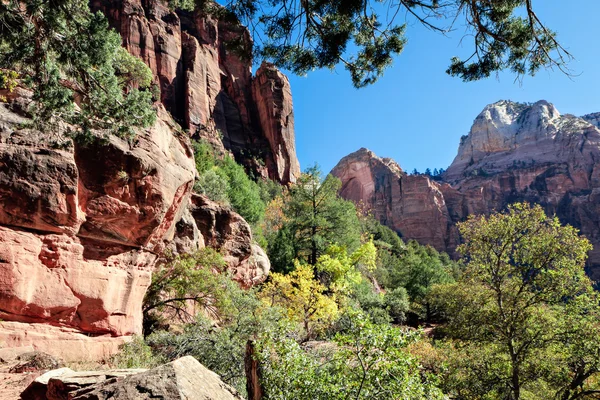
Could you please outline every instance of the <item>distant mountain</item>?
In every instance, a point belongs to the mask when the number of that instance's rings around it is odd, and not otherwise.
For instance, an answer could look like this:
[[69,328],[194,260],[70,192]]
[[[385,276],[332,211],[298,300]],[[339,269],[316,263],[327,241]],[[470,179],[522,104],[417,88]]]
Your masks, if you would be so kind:
[[600,166],[596,163],[600,158],[600,113],[577,117],[568,114],[562,115],[550,102],[540,101],[532,104],[500,101],[486,107],[475,120],[469,134],[461,138],[458,153],[452,164],[438,181],[424,175],[408,175],[392,160],[378,157],[365,148],[343,158],[331,172],[342,180],[341,195],[348,199],[366,204],[381,222],[395,230],[404,238],[416,240],[452,254],[460,240],[455,224],[471,214],[486,214],[517,201],[527,201],[541,204],[548,213],[557,215],[561,221],[577,227],[595,246],[590,255],[590,271],[593,278],[600,278]]

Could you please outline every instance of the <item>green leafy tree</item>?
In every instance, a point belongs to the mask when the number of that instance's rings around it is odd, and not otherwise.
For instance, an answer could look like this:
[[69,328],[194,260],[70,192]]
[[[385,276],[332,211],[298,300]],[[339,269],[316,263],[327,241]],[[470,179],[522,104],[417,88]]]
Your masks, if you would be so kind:
[[173,0],[172,5],[190,9],[195,5],[206,12],[213,13],[253,28],[256,53],[297,74],[304,74],[317,68],[333,68],[340,63],[349,71],[354,85],[360,88],[376,81],[406,45],[405,31],[412,21],[436,32],[444,34],[459,25],[465,27],[465,40],[469,40],[471,54],[464,60],[454,56],[447,72],[464,80],[480,79],[505,69],[518,75],[533,74],[541,68],[557,66],[564,71],[570,55],[557,41],[555,33],[546,27],[535,13],[531,0],[501,0],[491,1],[469,0],[435,0],[386,2],[361,0],[330,1],[316,0],[229,0],[222,3],[224,7],[218,6],[208,0]]
[[256,295],[256,290],[242,290],[238,284],[232,281],[227,277],[219,288],[220,294],[213,293],[213,296],[221,296],[224,300],[218,307],[219,322],[218,326],[213,322],[200,314],[193,323],[185,325],[181,331],[176,332],[160,331],[152,334],[147,340],[154,353],[154,358],[172,360],[189,355],[193,356],[209,369],[217,373],[223,381],[235,387],[240,393],[244,393],[246,389],[246,377],[244,366],[246,347],[248,341],[254,339],[264,332],[273,330],[284,317],[277,308],[264,308]]
[[109,27],[107,20],[101,13],[92,13],[86,0],[64,0],[48,1],[26,0],[22,1],[11,0],[0,3],[0,69],[16,71],[24,84],[32,88],[34,93],[32,113],[36,122],[41,125],[63,121],[73,125],[78,133],[86,133],[95,128],[107,129],[121,136],[131,135],[131,127],[152,125],[156,114],[152,108],[152,94],[148,89],[153,75],[142,61],[130,55],[122,48],[120,35]]
[[217,171],[227,180],[229,187],[227,195],[233,208],[248,222],[252,224],[259,222],[264,215],[265,205],[261,198],[261,191],[257,183],[250,179],[241,165],[237,164],[233,158],[226,156],[223,160],[219,162],[219,168]]
[[266,399],[321,399],[325,400],[348,399],[444,399],[442,393],[435,385],[435,378],[423,373],[417,361],[406,349],[420,338],[418,332],[408,332],[386,325],[378,325],[371,323],[365,315],[355,313],[350,316],[346,329],[334,338],[334,344],[327,346],[322,350],[303,349],[285,330],[278,330],[262,336],[258,342],[258,358],[261,363],[262,383]]
[[206,196],[210,199],[216,202],[227,205],[229,204],[229,199],[228,194],[230,191],[230,186],[226,178],[223,177],[218,171],[218,167],[214,167],[204,172],[195,183],[194,188],[195,191]]
[[215,167],[216,163],[216,157],[213,150],[212,146],[208,143],[202,140],[192,140],[192,146],[194,153],[194,157],[197,171],[200,175]]
[[189,311],[194,310],[198,307],[222,307],[227,300],[222,294],[221,286],[229,279],[225,274],[219,274],[224,271],[225,262],[218,252],[210,248],[205,248],[194,254],[188,254],[175,257],[162,264],[152,276],[152,281],[145,295],[142,309],[144,321],[144,334],[148,335],[162,324],[166,315],[184,322],[194,319],[195,315]]
[[[473,217],[458,226],[465,243],[458,248],[467,263],[465,271],[458,283],[435,289],[448,318],[446,333],[455,340],[454,347],[458,353],[450,367],[449,388],[463,398],[541,399],[553,397],[559,391],[569,399],[573,392],[568,386],[580,388],[574,382],[585,385],[594,379],[600,354],[585,352],[584,348],[597,350],[600,339],[588,337],[569,314],[583,317],[583,326],[591,321],[584,316],[597,312],[598,301],[593,294],[591,283],[584,273],[585,260],[591,247],[587,239],[580,237],[575,228],[561,225],[557,218],[547,217],[541,207],[518,203],[508,207],[506,212],[493,214],[488,217]],[[557,376],[563,379],[563,384],[557,384]],[[588,359],[582,358],[583,352],[587,353]]]

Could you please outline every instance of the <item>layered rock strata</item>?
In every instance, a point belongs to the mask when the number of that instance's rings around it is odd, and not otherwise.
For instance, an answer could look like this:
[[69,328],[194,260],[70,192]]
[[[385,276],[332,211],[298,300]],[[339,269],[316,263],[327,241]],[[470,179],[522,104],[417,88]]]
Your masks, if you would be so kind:
[[0,104],[0,342],[3,347],[33,346],[37,349],[68,359],[99,359],[107,357],[132,335],[142,333],[142,302],[157,261],[167,248],[176,254],[194,252],[208,245],[221,250],[234,276],[243,286],[249,287],[265,279],[270,265],[263,251],[253,243],[250,227],[239,215],[200,196],[191,195],[196,172],[189,138],[176,130],[167,113],[159,107],[159,119],[152,128],[138,131],[133,142],[98,133],[91,142],[81,143],[68,139],[60,132],[45,132],[25,127],[30,121],[8,109],[15,104]]
[[211,15],[170,10],[165,0],[94,0],[92,4],[94,9],[104,12],[113,26],[122,34],[124,46],[130,53],[141,58],[151,69],[161,93],[161,101],[179,123],[193,135],[203,138],[222,150],[232,151],[236,159],[265,176],[283,183],[294,182],[301,170],[295,152],[293,113],[291,91],[288,79],[271,65],[266,63],[252,76],[252,62],[249,56],[252,44],[248,30],[241,25],[218,20]]
[[394,161],[379,158],[365,148],[342,159],[332,172],[342,180],[341,196],[357,202],[361,201],[373,210],[374,215],[383,223],[400,233],[403,237],[416,240],[452,254],[460,240],[455,224],[471,214],[488,214],[518,200],[541,204],[549,214],[556,214],[562,222],[576,226],[596,247],[590,254],[590,273],[593,278],[600,279],[600,168],[597,162],[600,158],[600,132],[597,113],[580,118],[570,115],[561,115],[553,105],[545,101],[529,104],[501,101],[486,107],[476,119],[469,134],[461,139],[458,154],[452,164],[439,180],[423,175],[407,175]]

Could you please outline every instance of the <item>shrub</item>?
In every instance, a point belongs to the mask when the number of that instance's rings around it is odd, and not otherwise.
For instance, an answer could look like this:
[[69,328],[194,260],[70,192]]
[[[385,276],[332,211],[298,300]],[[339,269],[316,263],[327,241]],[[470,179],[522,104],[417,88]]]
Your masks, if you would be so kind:
[[239,213],[245,220],[251,224],[257,223],[264,215],[265,205],[260,196],[260,189],[256,182],[252,181],[246,173],[243,167],[238,164],[230,157],[226,156],[220,163],[219,169],[222,174],[227,180],[229,185],[228,196],[231,204],[235,211]]
[[213,167],[202,174],[193,187],[195,191],[206,196],[213,201],[226,205],[230,204],[228,194],[230,189],[230,185],[224,177],[218,173],[216,168]]
[[121,369],[144,368],[152,368],[162,363],[161,358],[154,355],[151,348],[144,340],[142,336],[134,336],[131,342],[126,343],[120,347],[120,352],[114,356],[111,360],[115,367]]

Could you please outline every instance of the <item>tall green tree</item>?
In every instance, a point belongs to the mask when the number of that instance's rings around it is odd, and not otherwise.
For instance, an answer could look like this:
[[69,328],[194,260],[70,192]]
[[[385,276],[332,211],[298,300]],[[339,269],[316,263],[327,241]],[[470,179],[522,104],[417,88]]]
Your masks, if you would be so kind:
[[405,35],[408,26],[415,22],[441,35],[464,25],[464,41],[470,44],[466,59],[454,57],[447,72],[468,81],[484,78],[502,70],[509,70],[518,75],[533,74],[543,67],[557,66],[564,71],[570,55],[557,41],[555,33],[546,27],[535,12],[531,0],[401,0],[394,2],[367,0],[346,0],[342,1],[322,0],[228,0],[217,6],[209,0],[173,0],[171,5],[189,8],[197,7],[249,26],[255,34],[255,52],[300,75],[317,68],[333,68],[340,63],[349,71],[354,85],[359,88],[375,82],[391,64],[395,56],[402,52],[407,42]]
[[147,66],[140,60],[130,55],[122,48],[120,35],[110,28],[104,14],[91,12],[86,0],[8,0],[0,3],[0,69],[16,71],[22,83],[32,88],[34,93],[32,112],[37,123],[44,124],[64,121],[76,127],[78,131],[86,132],[94,128],[110,129],[114,133],[124,136],[131,134],[131,127],[152,125],[156,115],[152,107],[152,93],[148,90],[153,76]]
[[[341,198],[338,194],[341,183],[338,179],[329,174],[323,181],[320,169],[315,166],[306,170],[295,184],[291,186],[282,211],[285,217],[285,223],[273,236],[277,239],[289,241],[287,245],[276,245],[281,250],[289,254],[290,244],[293,249],[293,258],[304,260],[313,265],[317,263],[319,256],[323,254],[326,248],[332,244],[338,244],[352,251],[360,245],[360,225],[354,204]],[[286,266],[275,266],[285,270]],[[275,248],[276,243],[272,244],[271,248]],[[276,254],[274,260],[280,258]]]
[[[462,398],[541,399],[554,397],[558,391],[568,397],[580,387],[594,381],[600,355],[597,351],[600,340],[585,333],[584,323],[592,323],[588,316],[597,315],[598,301],[584,272],[585,261],[591,246],[587,239],[579,236],[576,228],[561,225],[558,219],[546,216],[541,207],[518,203],[508,207],[506,212],[493,214],[488,217],[472,217],[458,227],[466,243],[458,247],[468,265],[458,283],[437,290],[448,318],[447,334],[455,340],[454,346],[458,354],[451,365],[448,388]],[[583,358],[584,348],[595,350]],[[574,314],[581,323],[572,323]]]

